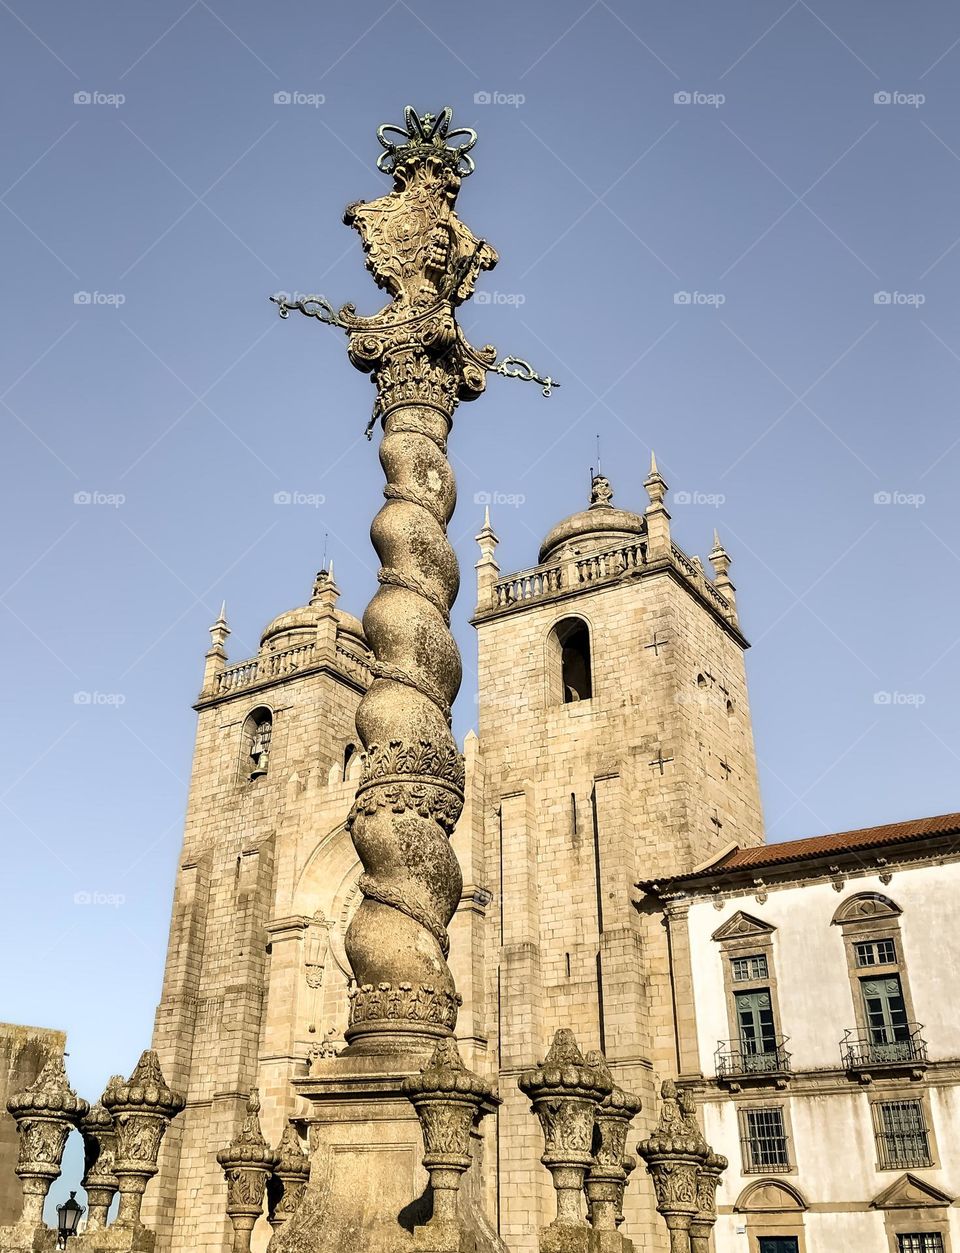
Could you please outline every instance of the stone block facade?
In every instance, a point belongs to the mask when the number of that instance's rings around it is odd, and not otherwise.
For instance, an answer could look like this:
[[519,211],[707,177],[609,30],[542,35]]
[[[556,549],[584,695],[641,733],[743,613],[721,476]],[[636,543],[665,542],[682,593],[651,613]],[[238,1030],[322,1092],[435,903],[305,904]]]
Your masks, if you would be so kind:
[[[466,803],[453,838],[465,885],[451,928],[450,964],[464,1002],[456,1031],[465,1064],[497,1081],[504,1105],[484,1123],[480,1190],[510,1250],[530,1251],[553,1203],[539,1125],[516,1085],[519,1072],[544,1056],[556,1029],[572,1028],[584,1049],[603,1048],[618,1082],[644,1099],[637,1133],[656,1120],[655,1090],[680,1068],[668,937],[658,918],[636,907],[637,880],[690,870],[733,842],[755,844],[762,831],[741,635],[721,549],[716,583],[671,543],[656,476],[646,516],[613,509],[601,492],[589,510],[560,524],[535,570],[501,580],[489,521],[481,533],[478,571],[479,733],[466,739]],[[177,881],[166,974],[153,1040],[169,1083],[187,1094],[187,1107],[165,1139],[159,1177],[148,1190],[144,1215],[169,1253],[230,1248],[223,1182],[214,1154],[238,1131],[250,1086],[261,1089],[263,1133],[276,1144],[289,1117],[304,1117],[308,1103],[295,1093],[309,1077],[312,1060],[342,1048],[350,974],[342,938],[359,898],[359,864],[344,825],[360,772],[353,715],[372,674],[360,623],[337,608],[332,573],[321,574],[309,605],[280,616],[266,629],[258,657],[228,667],[224,616],[215,624],[204,677],[184,845]],[[640,1170],[627,1193],[627,1228],[638,1250],[659,1249],[662,1238],[649,1181]],[[264,1249],[270,1231],[263,1220],[254,1232],[254,1249]]]

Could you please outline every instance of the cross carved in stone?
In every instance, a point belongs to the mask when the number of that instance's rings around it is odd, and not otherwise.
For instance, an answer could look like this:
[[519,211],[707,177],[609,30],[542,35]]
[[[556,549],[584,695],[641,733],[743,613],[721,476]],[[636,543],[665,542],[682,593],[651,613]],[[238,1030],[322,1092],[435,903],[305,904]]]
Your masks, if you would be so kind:
[[658,753],[657,758],[649,762],[650,767],[658,767],[661,775],[664,775],[664,766],[675,759],[672,757],[664,757],[662,753],[662,748],[658,748]]
[[647,650],[651,649],[655,652],[655,656],[659,656],[659,648],[667,645],[668,641],[659,639],[656,630],[653,636],[652,642],[643,647]]

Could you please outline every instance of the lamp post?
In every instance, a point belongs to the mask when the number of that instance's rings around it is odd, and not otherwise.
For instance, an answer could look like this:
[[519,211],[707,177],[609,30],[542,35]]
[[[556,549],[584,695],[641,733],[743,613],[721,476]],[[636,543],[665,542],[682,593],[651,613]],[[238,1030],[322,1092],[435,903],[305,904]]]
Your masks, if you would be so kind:
[[58,1249],[66,1249],[69,1238],[77,1233],[77,1227],[80,1219],[86,1209],[76,1201],[76,1192],[71,1190],[68,1200],[57,1206],[58,1226]]

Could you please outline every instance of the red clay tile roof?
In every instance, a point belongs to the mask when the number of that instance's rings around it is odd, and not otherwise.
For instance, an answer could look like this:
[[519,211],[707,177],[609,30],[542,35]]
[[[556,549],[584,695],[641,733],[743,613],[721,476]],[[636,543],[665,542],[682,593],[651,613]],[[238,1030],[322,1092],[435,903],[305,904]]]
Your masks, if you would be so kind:
[[960,834],[960,812],[943,815],[783,842],[749,847],[733,851],[715,863],[699,871],[679,876],[674,881],[682,881],[763,867],[777,866],[816,857],[874,848],[944,835]]

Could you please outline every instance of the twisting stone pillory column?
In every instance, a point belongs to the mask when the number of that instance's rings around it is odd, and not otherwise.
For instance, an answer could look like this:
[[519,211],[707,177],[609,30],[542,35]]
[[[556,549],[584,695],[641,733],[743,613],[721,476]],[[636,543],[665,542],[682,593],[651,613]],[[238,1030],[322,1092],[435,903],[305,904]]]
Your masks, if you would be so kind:
[[364,614],[364,629],[375,655],[374,680],[357,709],[357,729],[365,750],[363,772],[347,825],[363,866],[361,903],[346,934],[346,949],[355,978],[347,1037],[349,1053],[423,1052],[454,1032],[459,1000],[448,964],[448,926],[459,900],[463,879],[449,840],[463,806],[464,766],[451,732],[451,708],[461,682],[461,661],[448,621],[459,586],[458,564],[446,532],[456,501],[455,479],[447,457],[447,440],[457,404],[481,394],[488,370],[540,383],[546,396],[556,384],[514,357],[497,362],[494,347],[472,348],[457,324],[454,310],[471,296],[478,274],[496,264],[497,252],[459,220],[453,208],[464,177],[473,171],[474,131],[450,129],[451,110],[421,115],[407,106],[404,127],[380,126],[380,170],[393,176],[394,190],[377,200],[349,205],[344,220],[361,234],[368,270],[393,299],[378,315],[361,318],[350,304],[337,311],[321,296],[291,302],[273,296],[283,318],[294,308],[347,331],[350,362],[372,376],[377,394],[368,434],[378,419],[384,431],[379,456],[386,476],[385,503],[372,523],[371,538],[381,562],[379,588]]

